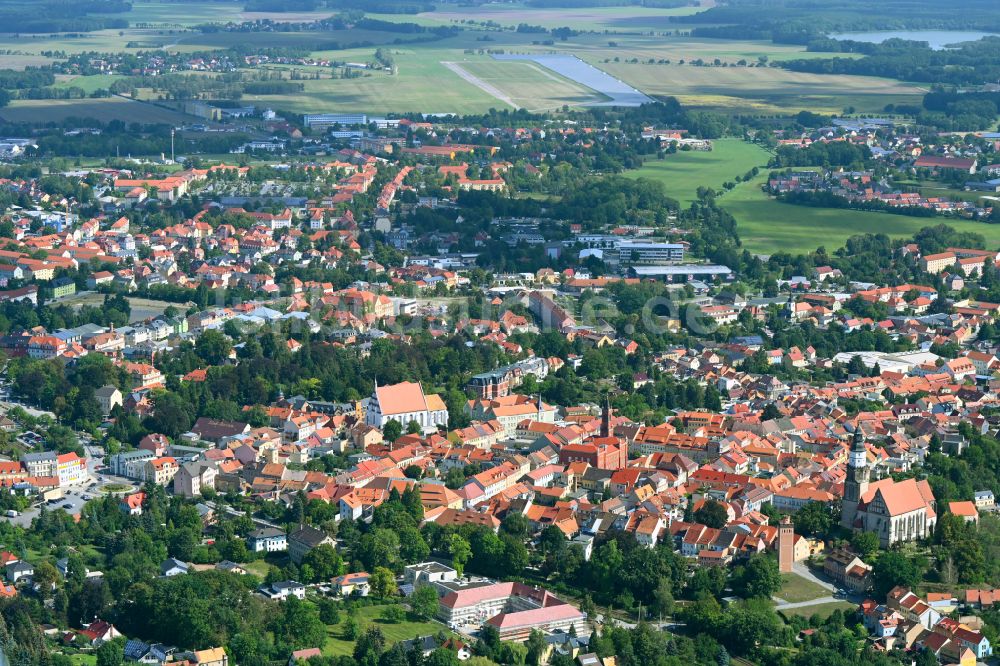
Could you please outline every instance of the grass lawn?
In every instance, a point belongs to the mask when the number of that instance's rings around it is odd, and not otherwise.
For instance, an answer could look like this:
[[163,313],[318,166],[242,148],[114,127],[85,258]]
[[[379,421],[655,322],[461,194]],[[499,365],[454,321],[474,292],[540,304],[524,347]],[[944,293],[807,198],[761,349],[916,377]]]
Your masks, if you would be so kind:
[[[440,631],[450,634],[445,626],[436,622],[422,622],[405,620],[399,623],[389,623],[384,621],[379,617],[384,606],[365,606],[358,609],[358,621],[362,632],[370,625],[377,625],[386,637],[387,647],[397,642],[431,634],[436,634]],[[354,648],[354,641],[343,640],[343,622],[340,625],[328,625],[328,639],[323,649],[323,655],[334,656],[347,655],[352,653]],[[346,620],[346,613],[342,613],[342,617]]]
[[826,603],[778,611],[787,618],[794,616],[806,617],[807,618],[816,615],[822,618],[829,617],[832,613],[838,609],[846,612],[856,609],[856,605],[846,601],[836,601]]
[[698,186],[706,186],[719,189],[724,182],[744,174],[755,166],[763,168],[768,160],[768,153],[762,148],[739,139],[722,139],[713,141],[713,151],[682,151],[666,156],[663,160],[651,159],[639,169],[627,172],[629,176],[649,178],[663,182],[668,195],[675,198],[685,207],[695,200]]
[[256,561],[249,562],[242,565],[249,573],[262,579],[266,577],[269,567],[268,563],[264,560],[254,560]]
[[1000,227],[994,225],[946,217],[919,218],[900,215],[844,209],[816,208],[780,203],[763,192],[760,187],[768,175],[762,172],[756,179],[739,185],[718,199],[719,204],[735,217],[739,234],[744,246],[752,252],[767,254],[783,251],[795,253],[810,252],[822,245],[831,252],[842,246],[849,236],[866,233],[883,233],[895,238],[907,238],[923,227],[946,223],[959,231],[977,233],[985,238],[987,247],[994,248],[1000,247]]
[[95,666],[97,661],[95,654],[83,654],[79,653],[70,656],[72,663],[78,666]]
[[783,583],[781,588],[774,596],[791,603],[796,603],[819,598],[830,595],[829,591],[816,583],[793,573],[786,573],[781,575]]

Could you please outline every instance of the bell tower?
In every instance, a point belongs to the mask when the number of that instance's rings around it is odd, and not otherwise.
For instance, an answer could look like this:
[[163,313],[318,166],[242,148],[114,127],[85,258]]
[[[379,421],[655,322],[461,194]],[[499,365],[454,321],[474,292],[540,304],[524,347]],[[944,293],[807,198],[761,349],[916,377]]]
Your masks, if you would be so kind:
[[842,508],[841,525],[849,528],[853,526],[857,509],[861,499],[868,490],[870,475],[867,459],[867,451],[861,427],[857,426],[854,435],[848,461]]

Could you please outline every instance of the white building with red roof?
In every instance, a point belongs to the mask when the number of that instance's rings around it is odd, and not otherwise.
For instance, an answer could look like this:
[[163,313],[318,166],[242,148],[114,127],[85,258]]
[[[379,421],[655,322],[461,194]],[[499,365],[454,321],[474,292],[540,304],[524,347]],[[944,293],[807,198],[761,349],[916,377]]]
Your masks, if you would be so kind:
[[369,402],[366,414],[366,423],[382,430],[392,420],[399,422],[405,430],[410,422],[416,422],[424,433],[431,433],[448,426],[448,413],[446,405],[438,394],[424,394],[421,384],[414,382],[404,382],[387,386],[376,386]]
[[581,635],[586,633],[586,615],[578,609],[543,589],[516,582],[502,582],[453,590],[440,599],[438,616],[441,620],[457,625],[479,625],[487,622],[497,628],[502,640],[525,641],[533,629],[549,633],[559,630],[569,632],[571,627]]

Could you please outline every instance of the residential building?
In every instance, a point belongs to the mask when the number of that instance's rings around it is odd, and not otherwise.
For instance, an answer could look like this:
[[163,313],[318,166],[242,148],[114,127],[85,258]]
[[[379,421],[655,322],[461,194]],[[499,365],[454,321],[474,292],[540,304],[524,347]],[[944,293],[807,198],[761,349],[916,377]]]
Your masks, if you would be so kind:
[[248,548],[254,552],[285,552],[288,548],[288,543],[286,534],[282,530],[275,528],[262,528],[250,532],[248,536]]

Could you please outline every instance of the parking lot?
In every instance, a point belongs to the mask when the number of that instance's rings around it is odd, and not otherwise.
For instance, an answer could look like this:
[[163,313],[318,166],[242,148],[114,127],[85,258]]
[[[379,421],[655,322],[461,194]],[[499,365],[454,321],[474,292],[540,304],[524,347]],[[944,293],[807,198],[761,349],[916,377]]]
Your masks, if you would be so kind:
[[31,507],[22,512],[16,517],[4,517],[4,519],[16,525],[24,527],[29,527],[33,519],[39,515],[41,505],[45,505],[47,511],[63,510],[71,514],[77,514],[81,512],[84,504],[91,499],[100,496],[100,483],[95,481],[90,482],[68,489],[62,498],[45,501],[34,502]]

